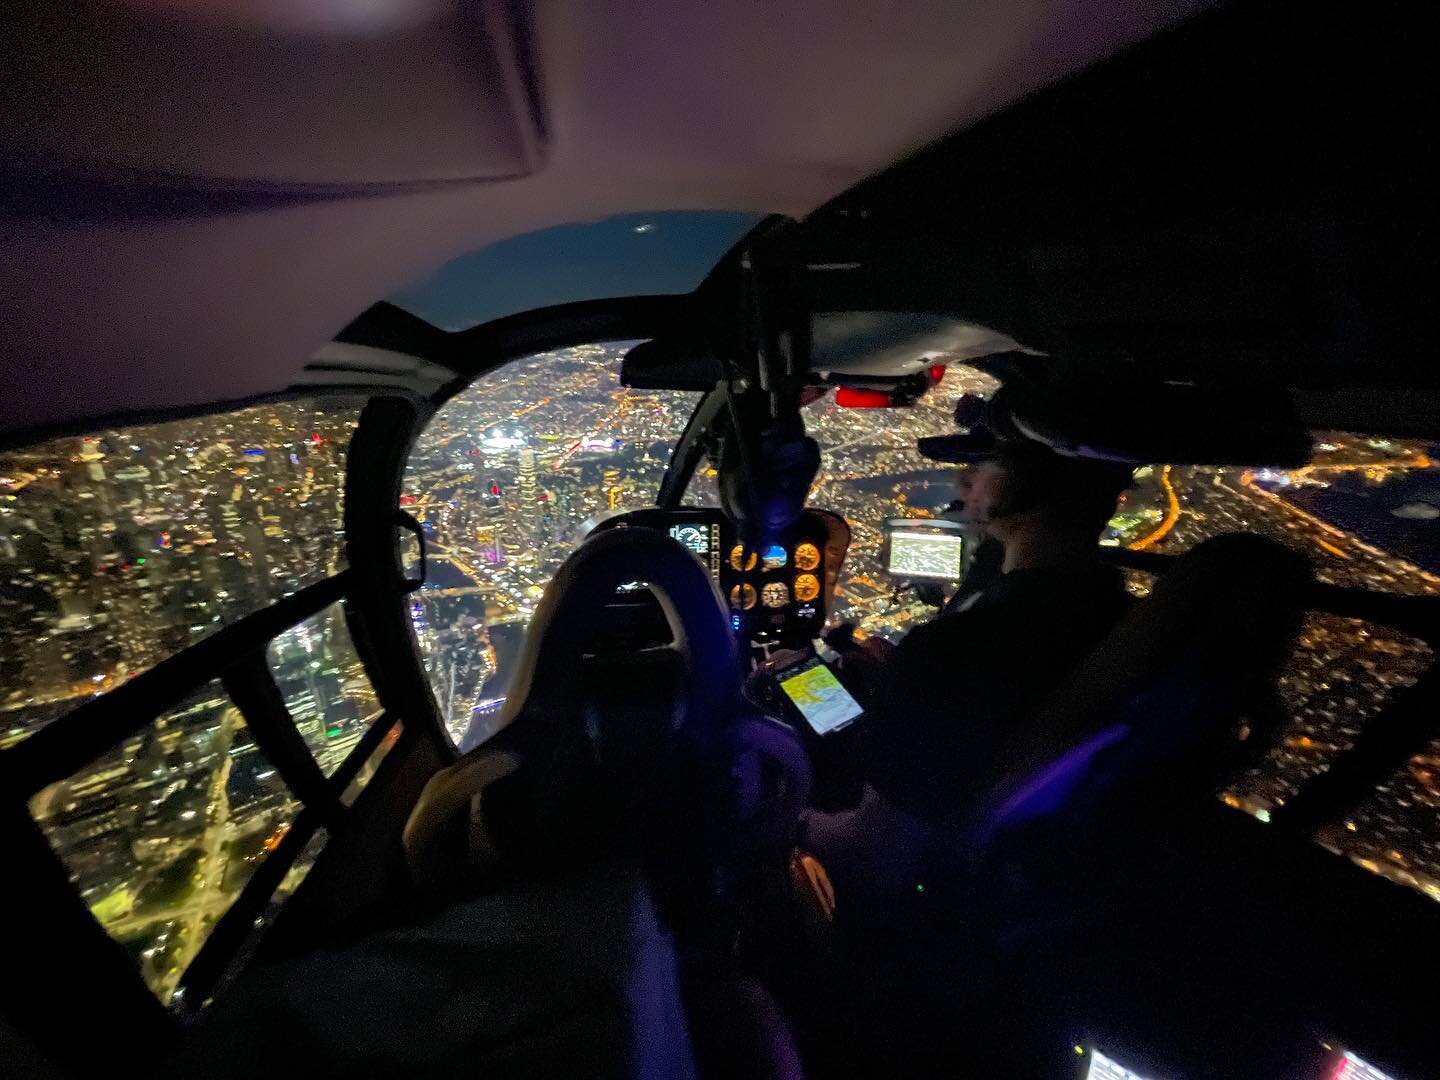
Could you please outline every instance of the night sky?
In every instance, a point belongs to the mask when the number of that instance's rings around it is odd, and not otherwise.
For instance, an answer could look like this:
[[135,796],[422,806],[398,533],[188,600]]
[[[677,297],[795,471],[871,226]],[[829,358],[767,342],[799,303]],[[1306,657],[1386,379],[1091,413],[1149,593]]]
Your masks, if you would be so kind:
[[501,317],[549,305],[609,297],[690,292],[720,257],[761,219],[756,215],[715,212],[665,212],[616,216],[601,221],[558,226],[503,241],[452,261],[432,276],[390,297],[391,301],[447,331],[461,330]]

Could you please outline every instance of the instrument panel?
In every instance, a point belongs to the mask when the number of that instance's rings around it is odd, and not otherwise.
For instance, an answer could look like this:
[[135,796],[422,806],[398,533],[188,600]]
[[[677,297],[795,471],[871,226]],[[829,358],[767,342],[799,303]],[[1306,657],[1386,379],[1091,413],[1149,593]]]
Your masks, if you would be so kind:
[[833,597],[834,585],[849,544],[849,527],[837,514],[807,509],[784,541],[774,541],[754,549],[737,539],[731,541],[726,561],[731,583],[726,595],[732,611],[732,623],[753,642],[798,646],[808,644],[822,629]]
[[795,646],[809,643],[823,627],[849,541],[849,527],[839,515],[807,508],[785,538],[754,546],[742,542],[729,521],[719,509],[701,508],[669,509],[649,508],[618,515],[598,524],[593,532],[634,525],[662,530],[687,548],[705,565],[730,609],[732,628],[748,642]]

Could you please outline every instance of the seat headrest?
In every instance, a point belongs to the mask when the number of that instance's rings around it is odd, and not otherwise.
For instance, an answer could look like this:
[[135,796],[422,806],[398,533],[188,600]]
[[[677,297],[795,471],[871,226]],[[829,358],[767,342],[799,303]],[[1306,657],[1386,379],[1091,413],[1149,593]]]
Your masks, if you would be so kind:
[[515,679],[498,723],[502,731],[523,714],[537,715],[545,705],[563,706],[574,698],[581,672],[580,658],[592,648],[605,607],[613,603],[619,586],[642,580],[658,600],[677,651],[696,659],[687,672],[687,699],[721,709],[731,702],[736,692],[736,648],[725,605],[716,585],[694,556],[676,541],[657,530],[629,526],[593,534],[561,566],[545,590],[529,626],[516,664]]
[[[613,529],[593,536],[566,560],[547,587],[526,634],[497,735],[430,779],[411,813],[403,838],[413,878],[424,886],[454,882],[495,861],[503,844],[496,833],[544,840],[570,831],[581,840],[607,827],[601,803],[614,815],[630,814],[637,803],[653,796],[661,773],[681,744],[692,751],[732,716],[738,685],[735,646],[723,602],[708,573],[682,545],[659,531],[638,527]],[[619,586],[642,580],[653,593],[670,628],[671,646],[637,653],[597,653],[598,630]]]

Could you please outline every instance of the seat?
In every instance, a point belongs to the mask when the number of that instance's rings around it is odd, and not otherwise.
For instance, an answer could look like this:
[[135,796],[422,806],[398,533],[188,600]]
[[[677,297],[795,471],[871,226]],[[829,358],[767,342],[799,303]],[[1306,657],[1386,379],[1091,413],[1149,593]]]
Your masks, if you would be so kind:
[[[723,741],[739,689],[733,639],[715,586],[693,555],[662,533],[633,527],[599,534],[570,556],[546,591],[527,636],[498,736],[433,777],[411,814],[402,838],[418,896],[413,916],[342,948],[316,952],[248,973],[217,1005],[160,1075],[248,1076],[305,1071],[337,1077],[483,1075],[490,1077],[596,1076],[618,1080],[801,1076],[789,1030],[764,989],[738,976],[695,930],[724,814],[728,777]],[[670,627],[670,645],[632,652],[597,652],[597,628],[618,584],[647,581]],[[703,1000],[692,992],[697,969],[707,975]]]
[[[417,883],[427,891],[473,887],[504,867],[544,871],[558,859],[586,862],[601,856],[636,862],[645,869],[665,922],[677,935],[681,987],[694,1054],[705,1077],[801,1077],[799,1055],[780,1011],[764,987],[734,968],[731,915],[708,891],[714,867],[731,855],[729,879],[744,881],[756,842],[766,855],[769,829],[753,827],[758,819],[799,814],[794,793],[769,800],[763,774],[785,754],[762,723],[735,722],[740,672],[727,613],[712,581],[689,553],[659,531],[624,527],[592,536],[564,565],[550,585],[530,627],[498,735],[434,777],[422,793],[404,831],[407,859]],[[656,596],[669,628],[671,644],[642,650],[597,651],[597,625],[619,586],[639,580]]]
[[[963,882],[952,894],[964,911],[966,946],[946,953],[952,965],[963,955],[963,969],[940,970],[937,999],[943,1011],[972,1000],[982,984],[994,1046],[1031,1046],[1057,1056],[1082,1032],[1109,1031],[1134,1043],[1154,1036],[1170,1051],[1204,1061],[1204,1046],[1182,1047],[1175,1033],[1185,1015],[1204,1015],[1234,1031],[1262,1075],[1299,1021],[1272,1001],[1270,1027],[1247,1025],[1248,1011],[1265,995],[1265,943],[1224,902],[1185,891],[1186,870],[1212,840],[1218,790],[1226,778],[1272,745],[1280,722],[1274,680],[1300,626],[1311,564],[1298,552],[1258,536],[1237,534],[1210,539],[1183,555],[1049,699],[1043,709],[1048,742],[1034,749],[1031,765],[997,790],[987,810],[964,837]],[[1034,1062],[1004,1062],[1025,1076]],[[956,926],[947,916],[939,938]]]
[[[1146,860],[1193,833],[1184,823],[1213,807],[1221,778],[1266,744],[1275,724],[1274,678],[1299,626],[1310,565],[1299,553],[1257,536],[1237,534],[1213,538],[1178,558],[1146,599],[1136,603],[1043,704],[1041,722],[1025,728],[1048,732],[1044,743],[1016,749],[1007,758],[1025,762],[992,791],[979,813],[937,830],[891,808],[898,847],[913,846],[906,874],[924,887],[899,891],[882,924],[836,941],[843,985],[868,992],[866,1013],[850,1021],[875,1028],[867,1051],[886,1062],[903,1050],[916,1075],[929,1075],[964,1052],[987,1075],[1041,1076],[1078,1035],[1073,1011],[1043,1007],[1035,988],[1064,995],[1085,950],[1114,942],[1105,935],[1139,906],[1157,907]],[[956,1018],[964,1016],[979,1030],[961,1031]]]
[[[419,886],[432,889],[482,877],[507,848],[511,856],[527,857],[590,845],[600,829],[621,830],[624,817],[646,803],[647,811],[627,824],[642,830],[653,820],[658,801],[700,795],[698,787],[676,789],[684,773],[700,761],[734,712],[738,683],[735,647],[723,604],[710,578],[688,552],[660,532],[642,528],[622,528],[595,534],[564,563],[547,588],[526,635],[496,736],[431,778],[408,819],[403,841],[411,872]],[[668,645],[637,652],[595,653],[605,609],[621,585],[644,580],[660,605],[672,639]]]
[[943,907],[957,897],[944,887],[948,876],[966,884],[1002,868],[1011,876],[1028,857],[1034,862],[1026,872],[1040,875],[1074,845],[1055,847],[1058,837],[1100,836],[1102,820],[1132,812],[1139,800],[1172,808],[1207,803],[1220,777],[1269,740],[1278,715],[1273,693],[1276,673],[1299,628],[1305,589],[1311,578],[1309,562],[1295,550],[1251,534],[1229,534],[1205,541],[1177,559],[1145,600],[1135,604],[1043,703],[1036,723],[1023,725],[1027,744],[1005,747],[1002,760],[1019,762],[980,803],[980,810],[936,827],[887,806],[883,813],[901,820],[894,827],[911,835],[912,857],[947,865],[931,867],[931,881],[915,902],[922,908]]
[[1252,534],[1229,534],[1209,539],[1182,556],[1046,701],[1038,729],[1048,733],[1046,743],[1030,748],[1030,765],[1000,787],[967,838],[975,858],[991,860],[1024,847],[1026,834],[1087,829],[1110,809],[1142,800],[1180,807],[1212,794],[1223,775],[1273,736],[1278,714],[1273,694],[1275,677],[1298,632],[1312,568],[1304,556],[1285,546]]

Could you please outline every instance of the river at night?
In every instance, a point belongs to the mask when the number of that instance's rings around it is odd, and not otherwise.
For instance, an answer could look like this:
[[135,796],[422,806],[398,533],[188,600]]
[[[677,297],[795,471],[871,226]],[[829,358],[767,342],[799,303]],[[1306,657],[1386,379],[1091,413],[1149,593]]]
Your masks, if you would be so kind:
[[1404,558],[1431,572],[1440,573],[1440,496],[1440,468],[1433,467],[1390,476],[1379,484],[1368,481],[1359,473],[1340,474],[1327,486],[1270,487],[1279,495],[1296,506],[1389,553]]

